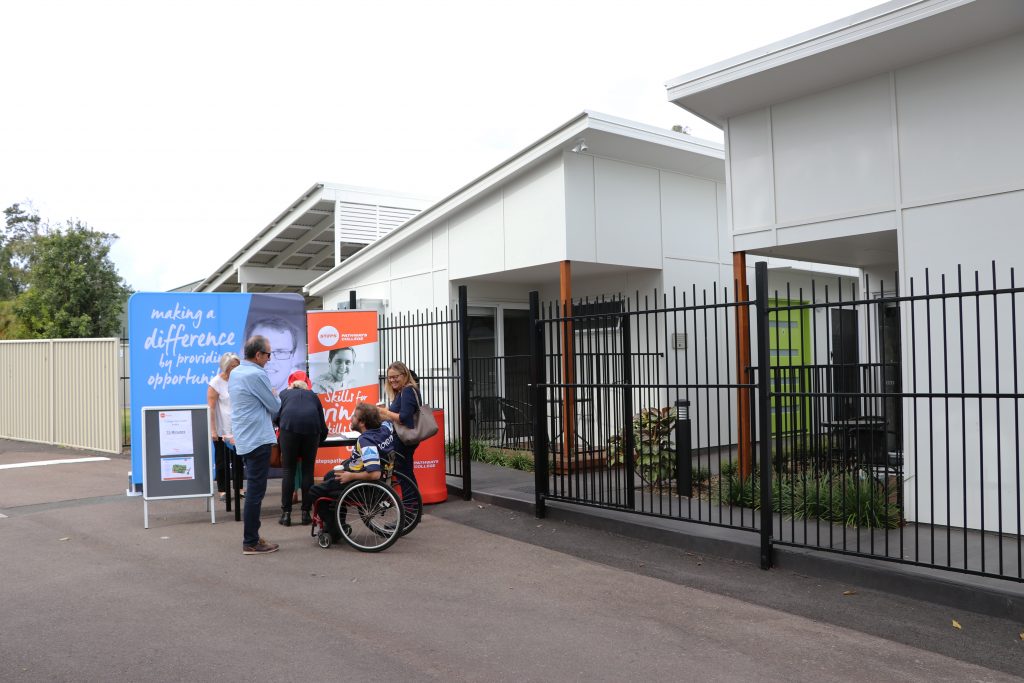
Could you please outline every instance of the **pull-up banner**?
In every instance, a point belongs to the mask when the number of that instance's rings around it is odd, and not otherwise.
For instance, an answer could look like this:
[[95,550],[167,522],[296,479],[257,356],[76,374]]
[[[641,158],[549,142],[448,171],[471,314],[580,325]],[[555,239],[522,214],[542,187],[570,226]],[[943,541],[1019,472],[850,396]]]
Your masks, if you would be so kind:
[[359,402],[377,403],[379,399],[379,349],[376,311],[314,311],[307,314],[309,360],[313,389],[319,396],[324,408],[329,432],[334,435],[349,431],[352,412]]
[[[331,435],[338,436],[351,430],[351,415],[359,402],[377,403],[380,397],[379,379],[380,371],[377,311],[346,310],[311,312],[307,313],[307,322],[310,374],[313,384],[312,389],[317,393],[324,408],[326,422]],[[350,448],[325,446],[319,449],[314,469],[314,476],[319,479],[332,467],[343,462],[349,456]]]
[[301,294],[143,293],[135,293],[129,300],[129,357],[133,484],[140,484],[143,476],[142,407],[159,406],[169,409],[178,406],[206,405],[209,381],[219,372],[220,357],[228,351],[242,358],[245,339],[256,334],[265,336],[271,344],[272,356],[265,368],[275,391],[286,389],[288,376],[294,369],[306,369],[305,305]]

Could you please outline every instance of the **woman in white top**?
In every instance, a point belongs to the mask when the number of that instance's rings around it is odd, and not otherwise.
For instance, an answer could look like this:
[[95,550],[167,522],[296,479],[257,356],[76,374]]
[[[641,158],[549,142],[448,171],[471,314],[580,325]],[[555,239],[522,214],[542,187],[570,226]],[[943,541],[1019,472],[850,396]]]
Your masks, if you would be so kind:
[[228,386],[228,380],[232,370],[240,364],[240,359],[235,353],[229,352],[221,356],[219,364],[220,372],[211,379],[207,393],[210,421],[210,433],[214,441],[216,472],[218,489],[222,500],[229,489],[227,454],[228,449],[234,450],[234,441],[231,423],[231,404]]

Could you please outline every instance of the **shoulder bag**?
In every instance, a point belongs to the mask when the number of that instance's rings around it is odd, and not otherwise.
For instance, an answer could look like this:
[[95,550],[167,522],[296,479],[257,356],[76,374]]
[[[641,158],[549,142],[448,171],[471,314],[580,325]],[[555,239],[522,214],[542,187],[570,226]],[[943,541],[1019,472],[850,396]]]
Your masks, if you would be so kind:
[[414,446],[435,435],[439,430],[438,426],[431,409],[427,404],[421,401],[418,390],[414,389],[413,391],[418,403],[418,408],[413,420],[414,426],[410,428],[403,425],[398,421],[394,423],[395,430],[402,443],[408,446]]

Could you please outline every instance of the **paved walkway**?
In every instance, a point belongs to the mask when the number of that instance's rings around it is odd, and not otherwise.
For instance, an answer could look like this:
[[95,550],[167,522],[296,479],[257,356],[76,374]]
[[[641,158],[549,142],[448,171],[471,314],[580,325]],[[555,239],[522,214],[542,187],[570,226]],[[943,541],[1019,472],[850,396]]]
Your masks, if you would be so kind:
[[[281,552],[258,558],[240,553],[241,526],[221,511],[212,525],[197,500],[163,501],[151,506],[151,529],[143,530],[141,500],[124,496],[127,458],[0,470],[0,600],[4,614],[0,677],[3,681],[140,680],[289,680],[345,677],[370,680],[460,681],[783,680],[795,681],[934,680],[1012,681],[1020,670],[1019,624],[894,597],[850,585],[773,572],[554,520],[544,520],[483,502],[455,500],[429,508],[420,527],[383,554],[361,554],[346,547],[318,548],[303,528],[276,526],[272,503],[265,507],[264,535],[282,545]],[[75,454],[0,443],[0,464],[67,458]]]
[[[796,520],[774,514],[775,537],[786,543],[808,547],[792,548],[778,543],[775,547],[775,563],[806,571],[824,570],[831,574],[864,577],[865,573],[875,573],[880,588],[929,597],[955,605],[964,604],[983,611],[1024,620],[1024,583],[1014,580],[1018,575],[1019,537],[970,532],[954,531],[948,535],[951,551],[947,556],[946,531],[926,525],[910,525],[896,530],[857,529],[813,520]],[[689,511],[676,497],[659,503],[656,496],[638,496],[638,509],[651,515],[552,501],[547,502],[549,515],[645,538],[759,564],[759,516],[746,509],[695,500]],[[534,511],[535,474],[474,462],[472,476],[473,497],[523,511]],[[880,557],[902,558],[928,564],[933,557],[938,569],[809,549],[816,547]],[[941,569],[945,565],[981,570],[984,557],[986,571],[997,573],[1000,567],[1010,580],[986,577]],[[684,518],[688,515],[711,524],[695,523]],[[461,480],[449,477],[450,486],[461,486]],[[970,562],[963,562],[965,541]]]

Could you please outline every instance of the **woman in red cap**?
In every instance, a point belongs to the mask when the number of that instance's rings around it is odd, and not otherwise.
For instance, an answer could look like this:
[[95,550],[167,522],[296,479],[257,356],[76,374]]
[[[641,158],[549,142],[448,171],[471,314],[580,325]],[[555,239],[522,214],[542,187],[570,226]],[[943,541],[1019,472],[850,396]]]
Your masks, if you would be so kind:
[[281,407],[277,422],[280,428],[279,441],[284,472],[282,479],[282,513],[279,523],[290,527],[296,465],[297,460],[301,461],[301,505],[303,525],[311,524],[310,513],[312,501],[308,492],[313,483],[313,471],[317,450],[328,434],[323,408],[318,396],[310,390],[310,380],[304,371],[295,371],[288,378],[288,388],[280,393]]

